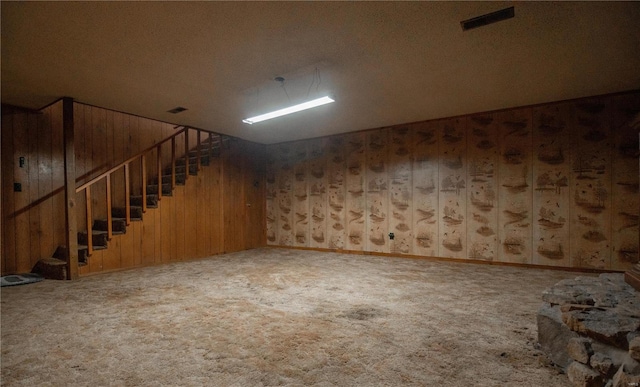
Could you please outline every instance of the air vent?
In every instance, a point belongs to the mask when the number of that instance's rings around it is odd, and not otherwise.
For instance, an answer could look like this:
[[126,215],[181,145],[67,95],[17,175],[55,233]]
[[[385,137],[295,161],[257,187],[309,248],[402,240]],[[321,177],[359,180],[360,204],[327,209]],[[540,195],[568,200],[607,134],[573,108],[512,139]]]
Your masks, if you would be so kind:
[[168,111],[170,113],[175,114],[180,113],[187,110],[187,108],[182,107],[178,106]]
[[484,15],[476,17],[460,22],[461,26],[464,31],[484,26],[501,21],[515,17],[514,16],[514,7],[511,7],[497,11]]

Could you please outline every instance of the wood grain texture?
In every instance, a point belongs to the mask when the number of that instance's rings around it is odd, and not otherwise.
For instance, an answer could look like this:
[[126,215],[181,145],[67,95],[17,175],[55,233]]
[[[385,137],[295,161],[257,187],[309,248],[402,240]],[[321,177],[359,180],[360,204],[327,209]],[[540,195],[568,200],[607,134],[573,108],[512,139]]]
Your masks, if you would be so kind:
[[438,164],[438,146],[440,137],[437,133],[437,128],[434,122],[419,123],[412,126],[414,144],[413,149],[412,179],[413,183],[413,226],[415,235],[413,252],[418,255],[438,257],[440,244],[438,240],[439,232],[439,197],[438,190],[440,178]]
[[[328,179],[325,146],[324,139],[316,139],[308,141],[308,163],[309,173],[308,177],[309,193],[309,213],[310,233],[309,246],[314,247],[327,248],[327,221],[328,215],[327,197]],[[289,171],[294,170],[290,162]]]
[[411,157],[413,146],[413,132],[408,125],[390,129],[388,160],[389,175],[389,199],[388,208],[390,213],[388,227],[389,232],[394,234],[394,239],[390,241],[390,252],[398,254],[413,254],[414,241],[413,226],[413,190]]
[[439,151],[438,155],[439,165],[439,218],[439,256],[451,258],[466,258],[468,247],[466,233],[466,227],[467,215],[466,211],[467,197],[467,183],[465,150],[466,152],[466,120],[460,119],[443,120],[438,122],[436,134],[439,138]]
[[310,246],[310,233],[311,217],[309,203],[310,203],[309,184],[309,154],[308,152],[309,142],[303,142],[295,149],[295,153],[292,157],[294,158],[293,177],[293,206],[292,210],[294,213],[293,219],[294,237],[293,242],[295,246],[306,247]]
[[606,269],[611,268],[611,159],[610,106],[605,100],[589,99],[574,103],[570,123],[574,137],[573,143],[577,144],[573,158],[570,185],[570,191],[574,212],[571,218],[571,250],[573,266]]
[[265,182],[266,186],[265,193],[265,204],[266,214],[265,219],[266,235],[267,245],[278,245],[279,238],[278,237],[278,215],[279,211],[277,206],[278,196],[278,190],[277,177],[280,173],[277,169],[277,156],[275,152],[272,152],[267,155],[266,162],[266,175]]
[[355,251],[361,251],[365,250],[366,232],[366,218],[367,214],[366,205],[365,185],[366,171],[366,138],[363,132],[345,135],[346,160],[347,160],[345,175],[346,177],[346,218],[347,238],[346,243],[347,249]]
[[366,207],[368,215],[366,219],[367,228],[366,251],[379,252],[389,252],[388,234],[389,226],[388,218],[389,214],[389,205],[388,201],[389,195],[388,158],[388,137],[389,133],[388,129],[379,129],[366,132]]
[[291,161],[291,155],[293,151],[290,144],[283,144],[279,146],[279,158],[277,162],[278,179],[277,180],[277,201],[276,206],[278,230],[278,245],[285,246],[292,246],[294,238],[293,227],[293,213],[292,209],[293,199],[293,177],[291,172],[292,168]]
[[534,180],[532,220],[534,225],[533,232],[533,261],[536,264],[568,267],[571,263],[571,247],[569,243],[572,227],[570,181],[572,168],[571,163],[574,152],[573,146],[574,142],[569,125],[572,105],[566,104],[555,105],[533,108],[533,144],[534,148],[533,167]]
[[532,142],[531,109],[518,109],[497,114],[500,140],[500,159],[498,173],[498,224],[500,245],[498,256],[498,261],[518,263],[532,263]]
[[637,169],[638,165],[638,135],[640,131],[640,94],[612,98],[612,123],[611,127],[613,136],[612,157],[612,183],[611,187],[612,209],[612,238],[611,242],[612,250],[611,263],[612,269],[621,270],[627,270],[639,261],[638,250],[638,225],[640,201],[638,195],[639,177]]
[[467,178],[468,189],[467,196],[467,231],[468,259],[492,261],[497,259],[498,253],[498,205],[497,198],[498,176],[498,126],[494,114],[485,114],[472,116],[467,118],[468,149],[467,153],[468,157]]
[[[315,214],[328,220],[339,216],[331,206],[333,194],[331,186],[341,168],[345,183],[345,249],[353,251],[379,252],[561,267],[599,268],[622,270],[638,261],[638,115],[640,111],[640,92],[584,99],[404,125],[328,137],[324,140],[330,197],[324,215]],[[300,171],[306,170],[302,160],[288,157],[287,167],[269,168],[268,180],[284,187]],[[267,194],[267,229],[271,236],[271,244],[279,245],[271,224],[284,216],[272,198],[278,193]],[[310,140],[267,146],[269,159],[283,160],[283,154],[305,147]],[[345,154],[345,164],[331,164],[338,154]],[[393,232],[396,238],[390,242],[388,232]]]
[[[40,209],[39,213],[40,217],[38,225],[39,241],[39,251],[33,251],[32,253],[35,257],[42,258],[51,256],[55,250],[54,241],[54,234],[56,231],[52,226],[54,213],[52,195],[53,197],[52,144],[52,105],[43,110],[42,120],[37,139],[38,145],[38,200]],[[23,260],[18,267],[18,270],[23,270],[21,266],[31,264]]]
[[347,237],[346,230],[346,204],[345,200],[346,192],[346,157],[343,137],[332,137],[327,139],[328,143],[327,162],[328,185],[327,187],[328,215],[327,234],[328,238],[327,247],[331,249],[345,249]]

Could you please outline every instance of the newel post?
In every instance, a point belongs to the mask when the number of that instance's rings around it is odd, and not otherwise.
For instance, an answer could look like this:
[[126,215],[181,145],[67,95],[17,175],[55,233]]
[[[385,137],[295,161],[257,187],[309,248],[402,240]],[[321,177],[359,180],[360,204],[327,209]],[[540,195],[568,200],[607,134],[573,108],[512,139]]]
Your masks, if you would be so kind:
[[63,105],[63,125],[64,147],[64,177],[65,199],[65,234],[66,246],[67,278],[72,280],[79,278],[78,269],[78,252],[77,233],[76,210],[76,182],[74,136],[74,114],[73,99],[65,96],[62,101]]

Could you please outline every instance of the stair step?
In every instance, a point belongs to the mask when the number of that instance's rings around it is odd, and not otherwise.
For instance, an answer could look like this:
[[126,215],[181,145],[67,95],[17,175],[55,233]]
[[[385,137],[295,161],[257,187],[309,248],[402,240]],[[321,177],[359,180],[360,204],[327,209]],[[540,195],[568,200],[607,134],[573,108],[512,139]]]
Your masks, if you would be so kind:
[[[172,189],[171,184],[162,184],[162,195],[165,196],[172,196]],[[158,194],[158,185],[156,184],[149,184],[151,185],[147,185],[147,194]]]
[[[142,213],[143,215],[142,207],[140,206],[130,206],[130,218],[133,219],[142,219]],[[126,221],[126,207],[113,207],[112,210],[112,216],[115,218],[125,218]]]
[[[201,165],[205,166],[209,165],[209,156],[203,155],[201,158]],[[189,164],[190,166],[198,164],[197,163],[197,157],[190,157],[189,160]],[[176,165],[183,166],[185,165],[185,159],[181,158],[176,160]]]
[[[158,206],[158,198],[157,194],[147,194],[146,197],[147,197],[146,202],[147,200],[147,208],[157,208]],[[142,195],[139,195],[135,196],[130,196],[130,205],[133,206],[142,206]]]
[[83,266],[88,264],[88,254],[87,256],[88,250],[88,246],[79,244],[78,247],[78,262],[79,266]]
[[64,280],[68,279],[67,274],[67,265],[66,260],[63,260],[55,258],[46,258],[39,260],[33,268],[32,273],[39,274],[46,279],[51,279]]
[[[176,165],[176,174],[184,174],[186,169],[186,165],[179,165],[181,166]],[[196,175],[197,173],[197,166],[195,165],[190,165],[189,170],[190,171],[190,175]],[[170,167],[164,170],[165,175],[170,175],[171,173],[171,167]]]
[[[88,246],[80,244],[78,244],[78,261],[80,265],[86,264],[87,258]],[[52,257],[66,262],[67,246],[58,246]]]
[[[176,173],[176,185],[184,185],[186,180],[186,177],[184,173]],[[171,184],[172,182],[172,175],[170,174],[166,174],[168,175],[163,175],[162,178],[163,184]]]
[[[122,234],[126,233],[126,220],[119,218],[112,218],[112,233],[117,235],[118,234]],[[107,221],[106,219],[100,219],[94,221],[93,230],[102,231],[106,232],[108,230]]]
[[[95,250],[98,246],[102,246],[106,247],[108,243],[107,236],[107,232],[105,231],[92,230],[91,234],[92,242]],[[83,245],[87,245],[89,236],[86,231],[78,232],[78,244]]]
[[[202,158],[211,156],[209,146],[208,148],[208,144],[206,147],[202,147],[200,154]],[[197,158],[198,154],[196,149],[189,151],[189,156],[194,159]],[[219,148],[214,147],[213,149],[212,147],[213,155],[219,155]]]

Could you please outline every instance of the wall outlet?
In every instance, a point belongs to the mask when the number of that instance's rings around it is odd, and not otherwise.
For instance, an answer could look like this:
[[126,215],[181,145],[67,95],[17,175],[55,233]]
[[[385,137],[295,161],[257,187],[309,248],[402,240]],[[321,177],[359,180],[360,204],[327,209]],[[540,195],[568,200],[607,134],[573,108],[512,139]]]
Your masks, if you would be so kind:
[[21,183],[15,183],[14,181],[14,192],[22,192],[22,187]]
[[394,234],[392,231],[390,234],[389,232],[389,236],[390,240],[394,240],[395,235]]

